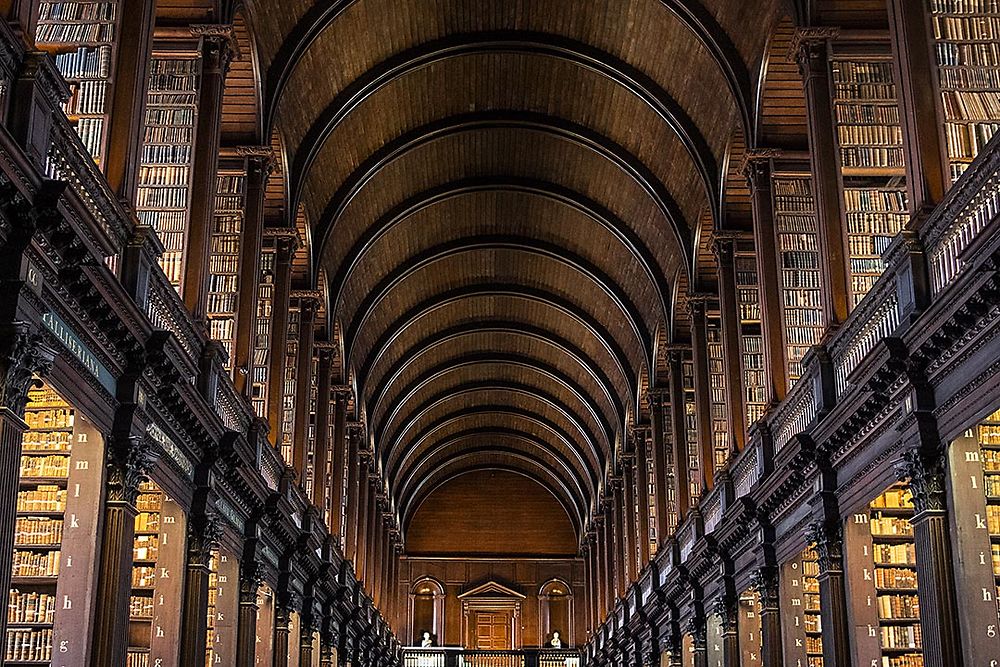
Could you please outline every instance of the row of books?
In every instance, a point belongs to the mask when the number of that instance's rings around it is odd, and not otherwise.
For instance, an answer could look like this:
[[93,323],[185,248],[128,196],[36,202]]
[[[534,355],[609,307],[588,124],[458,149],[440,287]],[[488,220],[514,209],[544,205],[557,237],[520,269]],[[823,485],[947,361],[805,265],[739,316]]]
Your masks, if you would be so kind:
[[175,209],[186,209],[188,202],[188,187],[144,187],[140,188],[137,194],[137,206],[152,208]]
[[903,626],[882,626],[880,629],[880,641],[882,648],[896,649],[901,648],[920,649],[922,646],[922,633],[920,624],[918,624]]
[[904,166],[904,157],[902,149],[898,147],[854,146],[842,146],[840,150],[841,163],[844,168],[873,168],[898,169]]
[[161,236],[161,241],[164,234],[169,233],[179,233],[183,234],[186,228],[187,212],[186,210],[147,210],[138,212],[139,221],[145,224],[153,225]]
[[158,556],[159,538],[155,535],[135,535],[133,543],[133,560],[142,561],[155,561]]
[[211,314],[232,316],[236,305],[236,294],[222,294],[210,292],[207,301],[207,312]]
[[919,619],[919,602],[917,594],[888,594],[886,595],[878,595],[877,599],[877,603],[879,618],[883,620]]
[[15,531],[14,542],[16,546],[43,545],[56,545],[62,542],[63,526],[63,520],[49,517],[17,517],[15,523]]
[[959,67],[1000,67],[1000,44],[994,42],[962,43],[938,41],[935,45],[936,59],[940,68]]
[[986,520],[988,532],[994,535],[1000,535],[1000,506],[996,505],[988,505],[986,508]]
[[[225,254],[217,253],[210,256],[209,264],[210,270],[214,277],[218,278],[214,285],[210,283],[210,291],[227,292],[236,292],[236,275],[239,269],[239,256],[235,254]],[[226,245],[230,247],[228,243],[228,238]],[[237,244],[236,248],[238,251],[239,247]]]
[[60,566],[60,551],[34,551],[14,550],[12,564],[12,577],[58,577]]
[[189,145],[178,145],[144,144],[142,150],[142,162],[144,166],[155,165],[186,165],[191,162],[192,152],[192,147]]
[[177,186],[178,183],[186,183],[190,173],[190,166],[186,165],[173,165],[169,166],[159,165],[144,165],[139,168],[139,180],[147,186]]
[[995,13],[1000,12],[1000,0],[931,0],[930,3],[931,12],[936,13],[966,14],[985,13]]
[[875,573],[875,586],[884,589],[915,589],[917,586],[916,571],[908,567],[889,567],[887,568],[876,568]]
[[85,117],[77,119],[74,128],[82,143],[89,154],[99,163],[102,156],[105,123],[103,117]]
[[71,444],[72,434],[67,431],[29,431],[24,432],[22,439],[22,451],[28,452],[49,451],[69,451]]
[[897,104],[893,103],[853,102],[849,103],[840,103],[835,106],[835,119],[838,123],[851,124],[871,124],[898,125],[900,121],[898,108]]
[[52,629],[8,629],[7,633],[4,660],[14,662],[41,662],[50,660],[52,653]]
[[146,596],[136,596],[134,595],[130,597],[130,618],[135,619],[151,619],[153,615],[154,606],[152,597]]
[[895,86],[891,83],[839,83],[834,86],[834,91],[837,98],[841,100],[863,100],[869,103],[879,100],[890,101],[895,101]]
[[844,84],[891,83],[893,79],[892,62],[885,60],[835,60],[832,64],[833,79],[836,84]]
[[129,650],[126,655],[126,667],[149,667],[150,664],[149,659],[149,652],[143,651]]
[[970,41],[994,41],[1000,38],[1000,16],[983,15],[975,16],[953,16],[934,14],[932,18],[932,27],[934,38],[941,40]]
[[158,512],[154,511],[142,511],[137,514],[135,521],[135,530],[138,532],[158,532],[160,529],[160,516]]
[[192,126],[174,125],[170,126],[156,125],[146,125],[144,131],[143,140],[145,144],[162,144],[171,145],[192,143],[194,136],[194,130]]
[[908,213],[891,213],[887,211],[853,211],[846,214],[847,229],[848,233],[853,235],[864,234],[869,234],[881,236],[894,236],[908,220]]
[[905,655],[882,656],[882,660],[881,667],[924,667],[923,657],[919,654],[907,654]]
[[20,477],[55,477],[64,478],[68,477],[69,472],[70,460],[69,456],[51,455],[42,457],[40,456],[21,456],[20,473]]
[[73,1],[53,2],[41,2],[38,9],[40,22],[103,21],[113,21],[116,17],[116,2],[108,0],[96,1],[90,0],[77,0]]
[[156,573],[156,566],[135,565],[132,570],[131,585],[133,589],[151,589],[155,585]]
[[[235,320],[231,317],[212,317],[210,324],[210,332],[213,339],[225,343],[233,339],[235,332]],[[212,314],[216,311],[209,309],[208,313]]]
[[67,80],[92,79],[106,79],[110,76],[111,68],[111,45],[102,45],[95,47],[83,47],[69,52],[57,54],[55,60],[57,68]]
[[26,411],[24,419],[29,429],[67,428],[73,426],[75,421],[74,411],[70,408],[50,408],[52,409]]
[[953,158],[961,158],[972,160],[985,146],[1000,128],[1000,123],[985,122],[972,124],[964,123],[944,123],[948,153]]
[[945,89],[995,89],[1000,88],[1000,69],[998,64],[992,67],[942,67],[939,76],[940,86]]
[[72,94],[65,107],[66,113],[72,115],[98,115],[104,113],[108,82],[100,79],[87,79],[71,84]]
[[39,485],[34,489],[22,490],[18,492],[17,501],[17,511],[22,513],[39,512],[64,512],[67,496],[67,490],[53,485]]
[[49,624],[53,622],[55,614],[55,595],[33,591],[29,592],[23,592],[13,587],[9,592],[7,623],[25,623]]
[[898,488],[894,488],[885,492],[872,501],[870,505],[873,509],[891,509],[900,508],[913,509],[912,494],[908,489]]
[[[212,235],[211,251],[218,255],[229,255],[234,261],[238,261],[238,254],[240,250],[240,237],[234,234],[228,233],[217,233]],[[225,272],[234,272],[238,269],[238,265],[233,264],[230,271]]]
[[873,551],[874,561],[876,564],[897,565],[915,565],[916,559],[914,543],[900,543],[898,544],[873,544]]
[[29,390],[29,403],[27,408],[27,412],[36,412],[52,408],[65,408],[69,407],[59,394],[53,390],[46,384],[39,388],[33,388]]
[[856,255],[881,255],[887,248],[890,245],[892,237],[879,235],[849,234],[848,239],[849,253]]
[[59,44],[63,43],[82,44],[92,44],[109,43],[113,41],[115,36],[115,25],[111,23],[87,22],[83,23],[40,23],[36,30],[36,42],[40,44]]
[[943,90],[942,97],[946,121],[993,121],[1000,117],[1000,91],[982,91],[976,92],[960,90]]
[[188,106],[175,107],[171,106],[155,106],[146,108],[144,119],[145,124],[149,126],[159,126],[170,127],[179,125],[190,126],[194,124],[195,120],[195,108]]

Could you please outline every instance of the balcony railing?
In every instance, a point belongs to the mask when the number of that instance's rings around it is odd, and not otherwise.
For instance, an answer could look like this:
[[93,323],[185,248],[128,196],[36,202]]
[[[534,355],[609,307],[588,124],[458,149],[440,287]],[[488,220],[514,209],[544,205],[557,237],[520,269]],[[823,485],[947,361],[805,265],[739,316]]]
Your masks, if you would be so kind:
[[572,649],[528,649],[511,651],[495,650],[467,650],[460,648],[439,647],[441,648],[404,648],[403,657],[403,667],[580,667],[580,652]]

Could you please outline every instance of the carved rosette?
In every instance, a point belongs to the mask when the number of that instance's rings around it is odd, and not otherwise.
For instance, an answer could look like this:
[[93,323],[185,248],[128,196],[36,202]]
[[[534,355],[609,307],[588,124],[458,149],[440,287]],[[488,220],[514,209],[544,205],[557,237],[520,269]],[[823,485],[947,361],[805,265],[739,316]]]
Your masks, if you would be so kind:
[[779,601],[779,592],[778,573],[776,568],[768,566],[764,566],[754,571],[751,577],[750,588],[758,594],[762,609],[777,609]]
[[818,558],[819,573],[836,572],[841,572],[843,560],[843,538],[842,529],[839,523],[818,521],[808,525],[805,532],[807,542],[814,544]]
[[140,485],[148,479],[148,474],[159,457],[159,452],[152,438],[143,436],[120,435],[110,438],[106,465],[107,479],[107,497],[109,501],[125,502],[133,506],[139,494]]
[[56,353],[44,343],[41,335],[31,333],[28,324],[24,322],[15,322],[4,329],[8,329],[1,338],[5,341],[3,355],[3,382],[0,386],[0,403],[19,416],[23,414],[28,400],[28,392],[32,385],[34,375],[47,375],[51,370]]
[[905,452],[902,460],[897,466],[897,474],[900,479],[907,482],[911,491],[916,514],[920,514],[924,512],[944,512],[946,507],[945,474],[945,463],[943,455],[939,452],[933,452],[927,453],[918,449],[910,449]]

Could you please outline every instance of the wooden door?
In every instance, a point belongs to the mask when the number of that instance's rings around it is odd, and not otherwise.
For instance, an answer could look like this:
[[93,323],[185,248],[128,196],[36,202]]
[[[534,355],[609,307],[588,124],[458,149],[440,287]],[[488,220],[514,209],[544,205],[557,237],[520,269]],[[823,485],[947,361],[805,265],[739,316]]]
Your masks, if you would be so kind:
[[475,648],[479,650],[511,650],[513,646],[511,634],[511,612],[477,611],[475,615],[474,633],[475,641]]

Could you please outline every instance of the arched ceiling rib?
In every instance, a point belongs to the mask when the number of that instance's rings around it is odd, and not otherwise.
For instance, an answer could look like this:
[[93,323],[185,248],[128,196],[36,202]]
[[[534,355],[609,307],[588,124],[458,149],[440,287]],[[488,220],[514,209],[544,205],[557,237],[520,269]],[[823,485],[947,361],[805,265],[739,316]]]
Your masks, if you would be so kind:
[[645,376],[654,371],[657,331],[674,319],[675,296],[692,275],[700,226],[718,217],[726,152],[737,127],[753,146],[751,72],[757,71],[777,0],[738,4],[727,0],[421,0],[344,0],[314,4],[305,0],[257,0],[251,7],[265,81],[266,128],[280,122],[288,151],[289,207],[301,205],[312,226],[312,276],[327,275],[331,314],[370,436],[404,525],[429,492],[468,470],[507,469],[532,477],[554,493],[581,531],[589,518],[615,447],[638,406]]

